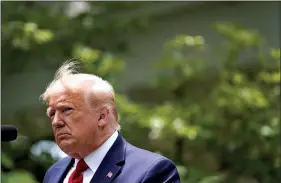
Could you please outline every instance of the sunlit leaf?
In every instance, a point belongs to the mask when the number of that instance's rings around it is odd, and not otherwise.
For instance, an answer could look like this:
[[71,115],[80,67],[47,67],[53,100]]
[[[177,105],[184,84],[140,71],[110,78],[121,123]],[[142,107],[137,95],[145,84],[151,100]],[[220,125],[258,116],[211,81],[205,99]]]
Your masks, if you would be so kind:
[[240,73],[235,73],[233,77],[233,82],[236,84],[243,84],[241,83],[245,82],[245,77]]
[[264,72],[260,72],[257,77],[258,79],[263,81],[267,83],[280,83],[280,71],[276,72],[271,72],[273,73]]
[[24,32],[28,35],[32,34],[30,33],[35,33],[38,27],[36,23],[30,22],[29,23],[25,23],[24,26]]
[[82,60],[88,63],[93,62],[95,62],[99,57],[100,59],[101,53],[101,51],[99,50],[88,47],[81,45],[77,45],[74,49],[74,54],[75,58],[77,58]]
[[187,168],[184,166],[178,165],[176,166],[180,176],[183,178],[184,177],[187,175]]
[[38,30],[34,32],[34,38],[36,42],[40,44],[45,43],[52,40],[54,37],[53,31],[52,33],[50,30]]
[[271,127],[267,125],[265,125],[261,127],[260,132],[262,136],[271,136],[273,133],[273,131]]
[[152,117],[150,120],[151,130],[149,134],[149,138],[153,140],[158,139],[161,135],[161,133],[165,125],[165,121],[162,117],[156,116]]

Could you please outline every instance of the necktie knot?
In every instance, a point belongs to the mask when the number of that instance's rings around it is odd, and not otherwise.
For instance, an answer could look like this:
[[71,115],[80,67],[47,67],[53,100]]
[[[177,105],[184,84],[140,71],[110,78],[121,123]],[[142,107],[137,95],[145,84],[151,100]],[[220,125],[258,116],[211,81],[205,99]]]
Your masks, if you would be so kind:
[[82,183],[83,181],[83,176],[82,172],[83,172],[88,169],[88,166],[84,160],[85,159],[81,159],[77,164],[76,169],[74,171],[71,175],[69,179],[68,183]]
[[76,168],[78,172],[83,172],[88,169],[88,166],[84,160],[85,159],[83,159],[79,160],[79,162],[77,164]]

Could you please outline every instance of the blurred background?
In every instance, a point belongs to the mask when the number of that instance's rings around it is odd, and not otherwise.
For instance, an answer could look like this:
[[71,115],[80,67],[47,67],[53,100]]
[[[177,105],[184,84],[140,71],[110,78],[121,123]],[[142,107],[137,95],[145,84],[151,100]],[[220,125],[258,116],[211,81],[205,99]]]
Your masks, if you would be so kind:
[[174,161],[180,173],[182,183],[274,183],[280,181],[280,138],[279,134],[280,108],[280,11],[279,2],[125,2],[34,2],[7,2],[1,2],[1,72],[2,124],[10,124],[18,127],[19,135],[15,141],[1,143],[1,182],[6,183],[29,183],[42,182],[46,170],[55,162],[66,155],[55,145],[50,122],[45,114],[46,106],[39,101],[39,96],[53,77],[56,70],[64,61],[74,58],[82,62],[85,72],[94,73],[110,81],[116,90],[116,100],[122,128],[121,133],[128,141],[136,146],[164,155]]

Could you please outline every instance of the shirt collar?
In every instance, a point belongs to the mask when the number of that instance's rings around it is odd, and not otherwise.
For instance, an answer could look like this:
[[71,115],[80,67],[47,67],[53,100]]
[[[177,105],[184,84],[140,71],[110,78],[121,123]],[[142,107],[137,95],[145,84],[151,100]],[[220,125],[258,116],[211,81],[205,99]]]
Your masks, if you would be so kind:
[[[91,153],[86,157],[84,159],[86,163],[93,172],[97,172],[96,171],[98,168],[103,159],[113,144],[116,140],[118,136],[118,133],[119,132],[115,131],[108,140],[104,143],[97,149]],[[75,159],[74,167],[76,167],[77,164],[79,160],[77,159]]]

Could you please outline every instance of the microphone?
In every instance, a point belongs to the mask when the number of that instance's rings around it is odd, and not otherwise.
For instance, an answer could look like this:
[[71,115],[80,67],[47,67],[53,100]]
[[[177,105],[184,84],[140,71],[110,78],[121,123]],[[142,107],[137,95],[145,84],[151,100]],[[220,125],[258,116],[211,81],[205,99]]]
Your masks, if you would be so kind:
[[16,139],[17,137],[17,131],[16,127],[9,125],[1,125],[1,141],[12,141]]

